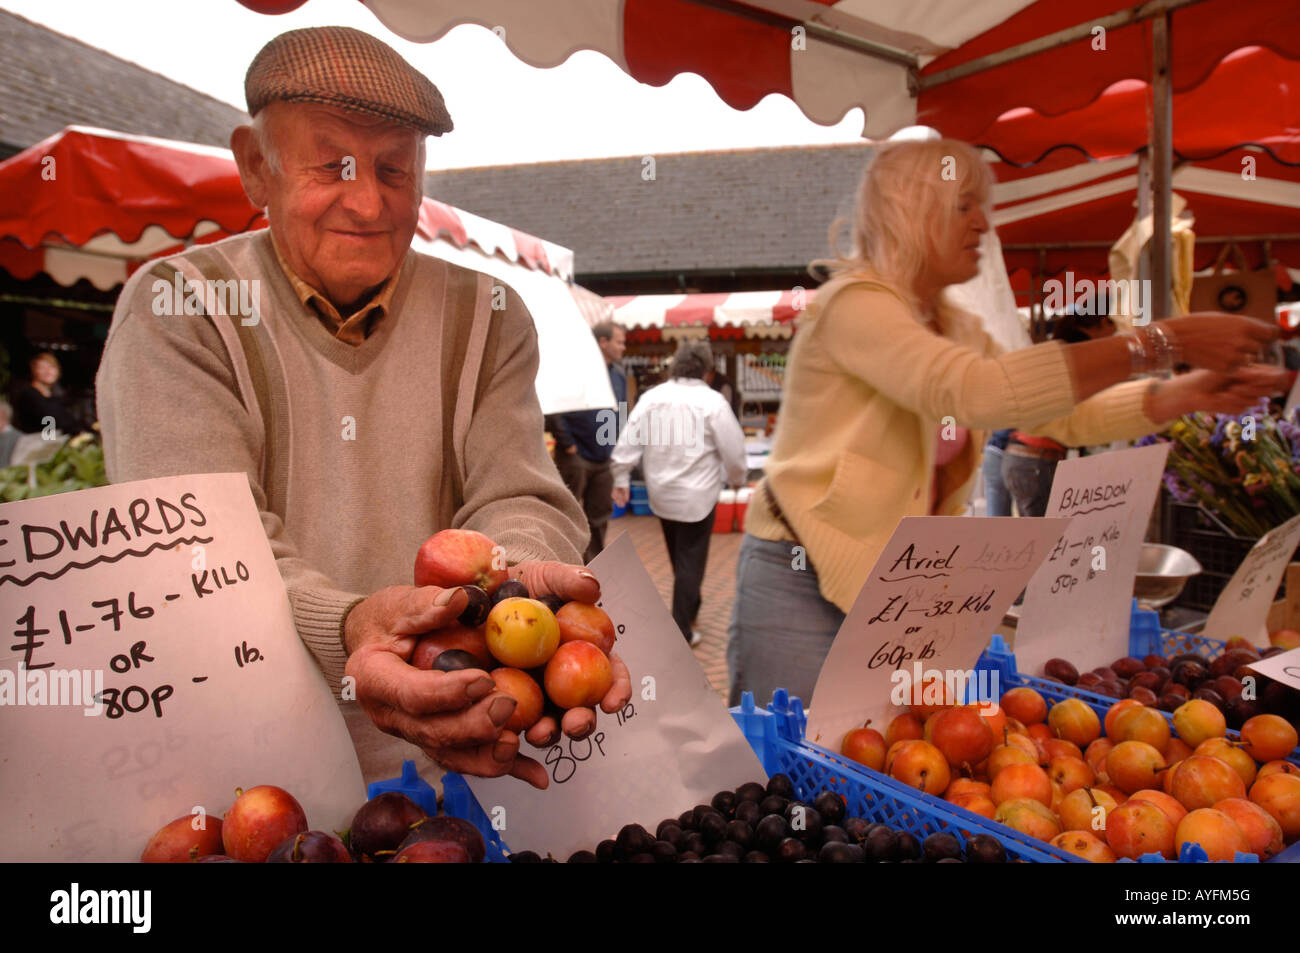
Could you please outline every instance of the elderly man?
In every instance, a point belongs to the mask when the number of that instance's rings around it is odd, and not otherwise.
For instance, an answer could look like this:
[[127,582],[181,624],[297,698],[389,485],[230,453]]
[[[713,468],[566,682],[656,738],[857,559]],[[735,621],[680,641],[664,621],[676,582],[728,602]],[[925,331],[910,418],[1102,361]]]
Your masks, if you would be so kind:
[[[467,605],[462,590],[408,586],[416,551],[429,534],[450,527],[479,530],[504,547],[512,574],[536,593],[595,602],[601,590],[595,577],[575,564],[586,541],[582,514],[547,456],[534,384],[539,357],[533,320],[516,294],[487,276],[410,251],[421,197],[426,137],[453,128],[438,90],[384,43],[357,30],[331,27],[291,31],[272,40],[255,58],[245,80],[252,125],[235,129],[231,142],[246,193],[266,213],[271,227],[198,248],[138,270],[119,297],[97,383],[109,478],[116,482],[194,472],[245,470],[289,596],[297,629],[334,690],[340,692],[367,779],[392,770],[409,747],[382,748],[376,728],[416,744],[446,769],[484,776],[513,775],[545,788],[546,769],[519,753],[519,737],[502,729],[516,705],[482,671],[424,672],[407,664],[419,634],[453,622]],[[168,314],[150,288],[179,275],[187,282],[237,281],[254,306],[249,313]],[[590,709],[567,712],[562,727],[547,717],[526,734],[535,746],[591,732],[597,715]],[[616,683],[600,707],[613,712],[631,696],[626,667],[615,662]]]

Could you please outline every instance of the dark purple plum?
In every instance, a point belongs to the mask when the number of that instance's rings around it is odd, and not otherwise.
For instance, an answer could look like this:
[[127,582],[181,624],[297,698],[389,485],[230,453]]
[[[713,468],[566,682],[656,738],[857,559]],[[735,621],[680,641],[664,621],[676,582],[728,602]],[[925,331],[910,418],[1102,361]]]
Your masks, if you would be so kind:
[[445,651],[438,655],[433,664],[433,670],[448,672],[470,669],[483,669],[483,664],[472,653],[463,650],[454,649]]
[[499,585],[492,597],[492,605],[494,606],[507,598],[528,598],[530,594],[524,584],[517,580],[507,580]]
[[827,825],[838,825],[844,818],[846,814],[845,802],[842,796],[828,791],[819,794],[812,804],[821,818],[822,822]]
[[373,862],[389,859],[409,833],[412,825],[426,817],[426,812],[407,796],[398,792],[386,792],[368,800],[355,814],[350,828],[349,841],[354,858],[360,862]]
[[1059,658],[1054,658],[1047,661],[1044,666],[1043,674],[1048,677],[1056,679],[1067,685],[1074,685],[1078,681],[1079,675],[1077,668],[1067,660]]
[[347,848],[339,838],[332,834],[318,831],[307,831],[292,835],[280,843],[267,858],[266,863],[352,863],[353,859]]
[[492,599],[481,587],[474,585],[466,585],[461,587],[468,597],[468,604],[457,620],[460,624],[472,628],[476,628],[485,623],[492,607]]
[[472,823],[456,817],[441,816],[439,817],[427,817],[413,824],[408,835],[399,846],[398,851],[417,842],[434,840],[461,843],[473,864],[484,862],[486,850],[482,836]]
[[537,601],[541,602],[545,605],[554,613],[559,611],[567,601],[553,594],[547,594],[545,595],[537,596]]
[[793,784],[788,776],[782,773],[779,773],[772,776],[767,784],[766,791],[768,795],[778,795],[785,798],[790,799],[794,797],[794,788]]

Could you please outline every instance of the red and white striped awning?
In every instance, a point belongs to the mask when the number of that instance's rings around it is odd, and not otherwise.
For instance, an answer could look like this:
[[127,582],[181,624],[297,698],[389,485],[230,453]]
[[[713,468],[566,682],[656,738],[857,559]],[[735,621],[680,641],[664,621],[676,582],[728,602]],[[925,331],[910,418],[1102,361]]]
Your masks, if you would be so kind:
[[[232,154],[228,150],[72,125],[0,164],[0,267],[24,281],[43,271],[65,287],[84,279],[103,291],[121,284],[144,261],[244,231],[266,227],[266,218],[245,196]],[[445,242],[460,249],[473,245],[484,253],[569,281],[573,277],[574,257],[569,249],[425,197],[420,211],[417,239]]]
[[771,339],[789,338],[792,334],[797,316],[806,306],[813,289],[798,288],[789,290],[704,294],[607,296],[606,300],[614,307],[612,322],[626,328],[630,343],[647,343],[691,337],[718,339],[758,338]]
[[[407,40],[430,43],[460,23],[472,22],[497,30],[517,57],[537,67],[557,66],[580,48],[600,51],[638,81],[658,87],[686,71],[704,77],[728,105],[745,111],[773,92],[789,97],[814,121],[832,125],[855,106],[864,109],[866,137],[883,139],[903,126],[922,124],[976,144],[1006,111],[1022,107],[1049,118],[1086,107],[1119,81],[1150,81],[1152,20],[1134,18],[1169,10],[1172,45],[1171,82],[1176,95],[1199,87],[1227,55],[1246,46],[1263,46],[1291,62],[1300,61],[1300,6],[1293,0],[1165,0],[1140,4],[1132,0],[666,0],[362,0],[385,26]],[[1258,118],[1247,109],[1225,111],[1215,118],[1216,133],[1235,144],[1252,139],[1241,130]],[[1064,140],[1098,156],[1114,146],[1115,131],[1096,126],[1096,143],[1069,129]],[[240,0],[245,6],[270,13],[301,6],[305,0]],[[1239,86],[1233,99],[1256,95],[1259,85]],[[984,57],[1005,57],[1006,61],[990,66]],[[1145,142],[1145,121],[1133,127]],[[980,67],[968,75],[948,71]]]

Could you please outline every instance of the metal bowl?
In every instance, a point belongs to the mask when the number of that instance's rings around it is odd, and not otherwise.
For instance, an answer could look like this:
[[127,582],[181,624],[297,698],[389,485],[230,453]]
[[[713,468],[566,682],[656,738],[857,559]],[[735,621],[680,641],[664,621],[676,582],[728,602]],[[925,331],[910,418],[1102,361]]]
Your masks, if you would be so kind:
[[1140,602],[1155,608],[1160,608],[1175,600],[1181,593],[1190,578],[1202,572],[1202,567],[1191,554],[1177,547],[1162,544],[1144,543],[1138,563],[1134,586],[1134,595]]

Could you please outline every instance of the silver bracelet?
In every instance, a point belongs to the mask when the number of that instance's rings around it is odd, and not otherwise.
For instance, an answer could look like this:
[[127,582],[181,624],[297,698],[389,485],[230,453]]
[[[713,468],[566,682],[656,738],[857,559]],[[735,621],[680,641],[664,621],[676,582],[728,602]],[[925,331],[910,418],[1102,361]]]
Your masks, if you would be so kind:
[[1158,375],[1165,378],[1172,376],[1174,352],[1173,347],[1162,326],[1153,322],[1143,329],[1147,336],[1147,341],[1153,356],[1149,370]]
[[1130,360],[1130,378],[1136,378],[1141,376],[1145,373],[1148,363],[1147,351],[1142,337],[1136,331],[1123,335],[1129,350]]
[[1147,340],[1147,351],[1148,357],[1147,372],[1157,374],[1163,374],[1170,370],[1171,365],[1169,343],[1158,327],[1152,323],[1141,329]]
[[1171,366],[1176,367],[1184,363],[1183,349],[1171,327],[1166,324],[1154,324],[1150,326],[1163,338],[1170,351]]

